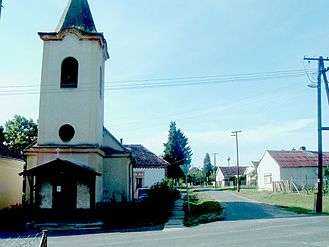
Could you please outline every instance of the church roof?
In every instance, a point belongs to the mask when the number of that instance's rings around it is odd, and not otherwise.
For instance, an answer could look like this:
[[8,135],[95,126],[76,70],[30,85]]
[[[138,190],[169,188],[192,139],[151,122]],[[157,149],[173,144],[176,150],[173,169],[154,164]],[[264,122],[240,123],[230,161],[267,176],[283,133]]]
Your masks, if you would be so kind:
[[64,12],[62,17],[57,27],[56,32],[58,32],[71,28],[75,28],[83,32],[88,33],[97,33],[97,32],[93,19],[88,2],[87,0],[70,0],[67,7]]

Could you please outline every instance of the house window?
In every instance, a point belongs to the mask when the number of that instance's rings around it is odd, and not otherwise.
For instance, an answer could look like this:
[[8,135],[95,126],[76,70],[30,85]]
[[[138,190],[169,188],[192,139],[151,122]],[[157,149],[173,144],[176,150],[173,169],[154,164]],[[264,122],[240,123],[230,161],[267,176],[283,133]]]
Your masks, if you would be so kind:
[[69,57],[65,59],[64,59],[62,63],[61,70],[61,88],[77,88],[78,86],[78,75],[79,65],[78,61],[74,58],[73,57]]
[[265,174],[264,177],[264,184],[272,184],[272,174]]
[[136,178],[136,189],[142,188],[143,186],[143,178]]

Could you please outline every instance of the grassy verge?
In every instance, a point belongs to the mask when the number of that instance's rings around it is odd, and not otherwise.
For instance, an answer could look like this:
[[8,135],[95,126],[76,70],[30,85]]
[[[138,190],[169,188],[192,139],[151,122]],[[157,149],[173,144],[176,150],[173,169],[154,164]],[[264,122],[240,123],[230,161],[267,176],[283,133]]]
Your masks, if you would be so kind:
[[[294,193],[275,193],[264,191],[260,191],[247,189],[243,189],[239,194],[240,195],[257,201],[266,203],[281,207],[287,210],[302,214],[314,214],[314,195],[301,193],[302,194]],[[323,212],[329,215],[329,196],[325,196],[323,202]]]
[[188,214],[187,209],[187,203],[185,203],[185,214],[184,225],[189,227],[194,226],[201,224],[208,223],[216,221],[223,219],[223,209],[218,201],[216,201],[209,197],[207,194],[203,193],[198,193],[192,192],[189,197],[190,201],[190,211]]

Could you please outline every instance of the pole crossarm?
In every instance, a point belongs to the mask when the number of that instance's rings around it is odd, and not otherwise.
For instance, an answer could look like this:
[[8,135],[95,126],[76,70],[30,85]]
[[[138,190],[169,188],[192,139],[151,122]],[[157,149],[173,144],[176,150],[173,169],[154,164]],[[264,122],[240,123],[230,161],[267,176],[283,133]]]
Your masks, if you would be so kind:
[[329,131],[329,127],[322,127],[322,130],[325,131]]
[[304,57],[304,60],[307,61],[319,61],[320,60],[325,61],[329,61],[329,57],[325,58],[321,57],[320,58],[318,57]]

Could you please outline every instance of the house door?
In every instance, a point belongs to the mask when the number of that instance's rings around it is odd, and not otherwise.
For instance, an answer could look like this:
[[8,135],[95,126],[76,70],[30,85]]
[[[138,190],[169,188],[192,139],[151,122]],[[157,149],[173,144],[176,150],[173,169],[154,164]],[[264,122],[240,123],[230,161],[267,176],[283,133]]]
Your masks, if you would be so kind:
[[53,209],[64,210],[76,209],[77,189],[77,185],[76,181],[72,181],[72,179],[61,177],[54,183],[53,190]]

